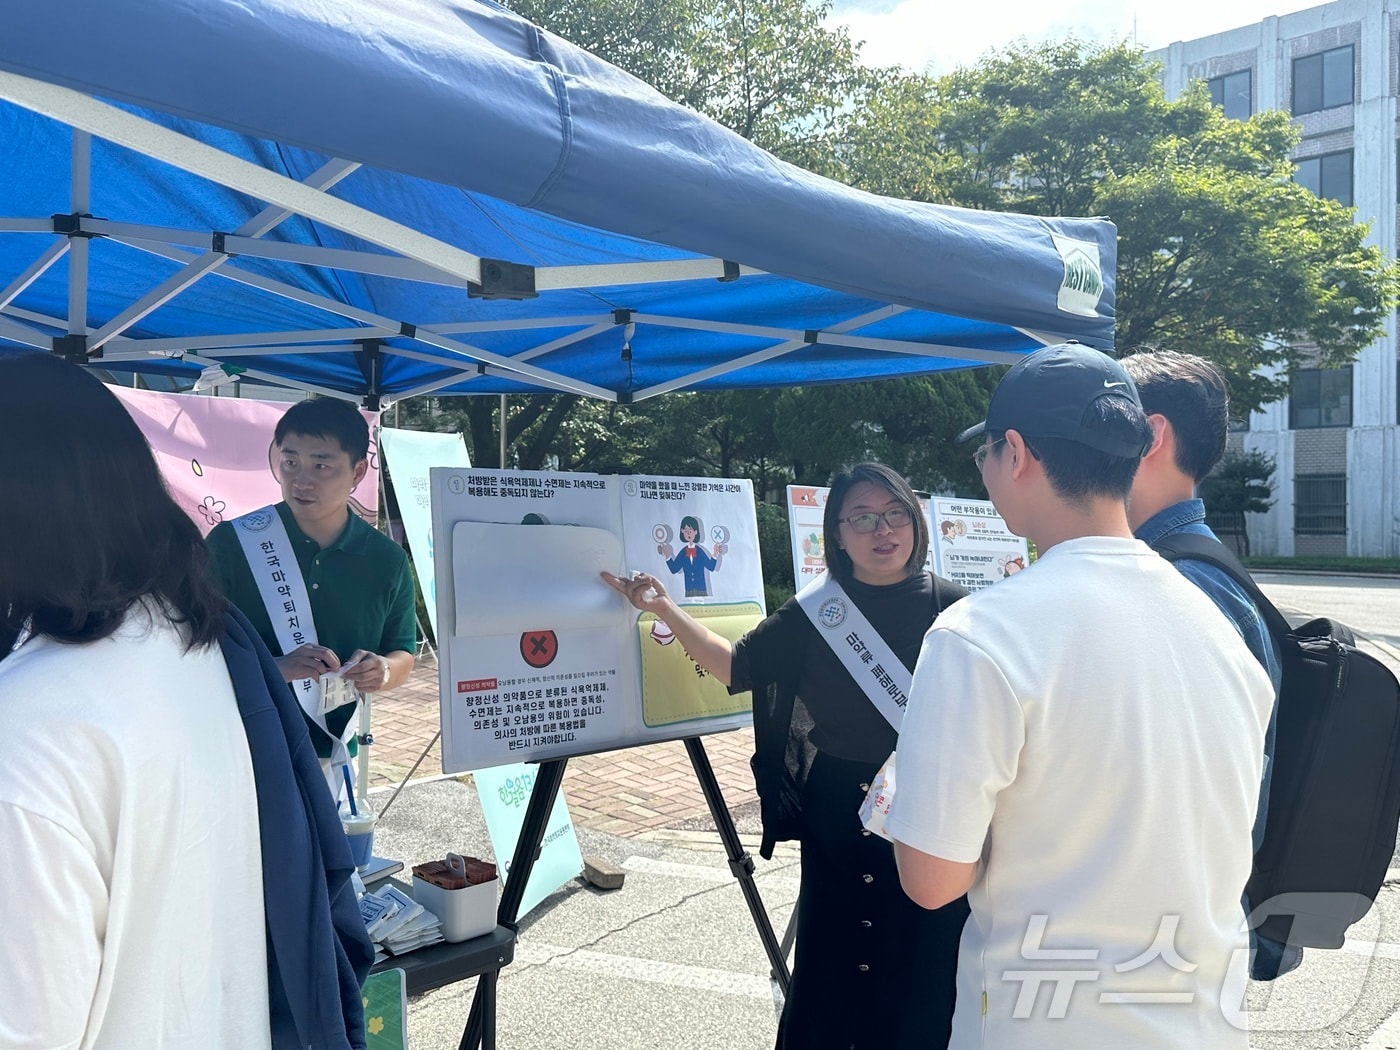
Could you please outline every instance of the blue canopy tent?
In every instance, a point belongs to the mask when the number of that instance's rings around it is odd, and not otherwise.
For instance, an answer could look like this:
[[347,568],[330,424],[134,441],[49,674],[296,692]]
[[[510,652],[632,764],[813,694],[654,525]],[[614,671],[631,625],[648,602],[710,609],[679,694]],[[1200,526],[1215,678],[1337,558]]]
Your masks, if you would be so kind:
[[1110,222],[980,212],[876,197],[789,166],[613,67],[485,0],[337,0],[13,0],[0,46],[0,348],[37,347],[118,370],[195,374],[216,365],[259,379],[376,403],[424,393],[570,392],[625,402],[669,391],[839,382],[1010,361],[1046,343],[1068,340],[1112,346],[1115,231]]

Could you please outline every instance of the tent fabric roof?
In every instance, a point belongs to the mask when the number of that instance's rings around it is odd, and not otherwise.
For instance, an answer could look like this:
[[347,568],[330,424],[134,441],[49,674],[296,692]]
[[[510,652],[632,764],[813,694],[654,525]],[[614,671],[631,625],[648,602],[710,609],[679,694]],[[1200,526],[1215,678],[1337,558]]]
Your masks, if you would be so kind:
[[0,135],[9,161],[0,172],[0,343],[101,355],[104,367],[186,372],[223,362],[257,376],[345,396],[564,390],[624,401],[672,390],[838,382],[1011,360],[1046,343],[1069,339],[1112,346],[1115,231],[1110,222],[982,212],[876,197],[790,166],[617,69],[485,0],[339,0],[333,6],[311,0],[14,0],[0,42]]

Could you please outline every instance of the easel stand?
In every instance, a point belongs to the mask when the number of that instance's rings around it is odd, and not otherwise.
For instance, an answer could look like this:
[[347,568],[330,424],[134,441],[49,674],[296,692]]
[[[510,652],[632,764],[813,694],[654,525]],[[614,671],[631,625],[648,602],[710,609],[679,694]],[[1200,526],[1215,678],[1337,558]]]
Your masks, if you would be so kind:
[[[731,871],[738,880],[771,966],[771,975],[786,996],[789,984],[789,974],[786,959],[761,900],[753,875],[754,865],[752,858],[743,848],[700,737],[688,737],[683,742],[725,849]],[[541,762],[498,910],[498,924],[516,931],[519,908],[534,864],[539,855],[549,816],[562,783],[567,758]],[[478,1050],[482,1047],[484,1010],[495,1011],[495,988],[483,990],[484,981],[478,986],[458,1050]]]

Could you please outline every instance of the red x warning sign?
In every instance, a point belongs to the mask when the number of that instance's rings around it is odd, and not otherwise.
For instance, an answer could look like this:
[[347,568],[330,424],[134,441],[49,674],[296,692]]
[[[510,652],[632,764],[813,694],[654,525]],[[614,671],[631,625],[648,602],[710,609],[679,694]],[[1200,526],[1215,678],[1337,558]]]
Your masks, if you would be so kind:
[[558,642],[555,631],[528,631],[522,634],[520,641],[520,652],[526,663],[535,668],[543,668],[552,663],[558,653]]

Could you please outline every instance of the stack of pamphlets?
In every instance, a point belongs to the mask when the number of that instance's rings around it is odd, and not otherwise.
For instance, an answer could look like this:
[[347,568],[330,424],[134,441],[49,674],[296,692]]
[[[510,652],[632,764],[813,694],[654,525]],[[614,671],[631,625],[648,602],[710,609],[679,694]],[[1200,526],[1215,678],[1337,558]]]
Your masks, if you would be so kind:
[[361,915],[376,950],[376,962],[385,954],[396,955],[444,940],[439,918],[392,884],[375,892],[362,894],[359,902]]

